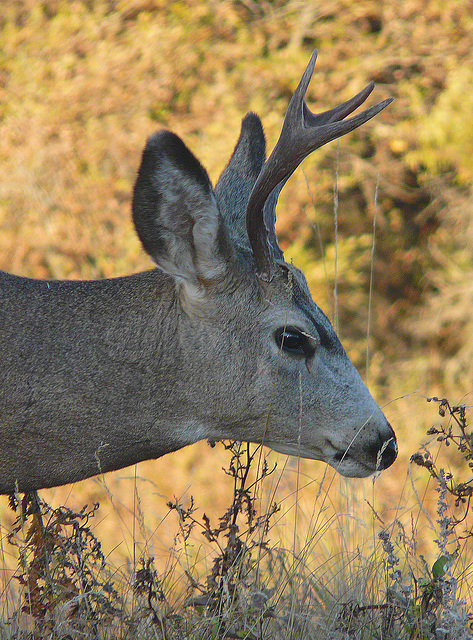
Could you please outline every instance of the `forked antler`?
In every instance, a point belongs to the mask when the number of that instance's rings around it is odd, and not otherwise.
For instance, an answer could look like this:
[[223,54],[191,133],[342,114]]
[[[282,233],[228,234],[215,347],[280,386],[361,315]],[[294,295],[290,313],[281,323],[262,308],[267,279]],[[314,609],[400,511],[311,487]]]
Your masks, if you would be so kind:
[[364,89],[351,99],[328,111],[314,115],[307,107],[305,96],[317,60],[317,51],[315,51],[292,97],[285,117],[280,136],[270,156],[264,165],[249,198],[246,214],[247,231],[254,256],[258,274],[266,279],[272,278],[276,265],[275,260],[283,257],[278,244],[275,229],[276,216],[275,212],[278,196],[285,183],[306,156],[321,146],[353,130],[372,118],[393,101],[391,97],[369,108],[348,120],[343,120],[364,102],[374,88],[374,83],[370,82]]

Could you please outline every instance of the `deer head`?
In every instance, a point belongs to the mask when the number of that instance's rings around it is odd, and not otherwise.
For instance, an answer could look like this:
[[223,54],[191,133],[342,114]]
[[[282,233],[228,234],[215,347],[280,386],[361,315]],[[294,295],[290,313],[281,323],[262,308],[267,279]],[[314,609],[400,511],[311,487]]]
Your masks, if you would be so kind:
[[275,234],[276,205],[281,188],[303,159],[313,150],[363,124],[390,103],[389,99],[346,119],[372,92],[372,83],[352,99],[327,112],[315,115],[308,109],[304,98],[316,61],[314,54],[291,100],[279,140],[267,162],[262,124],[255,114],[246,115],[232,156],[214,190],[204,168],[176,135],[165,130],[148,138],[134,190],[133,219],[141,242],[158,267],[151,271],[122,278],[92,282],[38,281],[0,273],[1,300],[0,329],[4,365],[0,371],[0,492],[24,491],[62,484],[159,456],[202,439],[231,439],[262,443],[280,452],[326,461],[345,476],[365,476],[391,465],[398,451],[394,433],[347,356],[327,317],[312,300],[304,275],[284,258]]

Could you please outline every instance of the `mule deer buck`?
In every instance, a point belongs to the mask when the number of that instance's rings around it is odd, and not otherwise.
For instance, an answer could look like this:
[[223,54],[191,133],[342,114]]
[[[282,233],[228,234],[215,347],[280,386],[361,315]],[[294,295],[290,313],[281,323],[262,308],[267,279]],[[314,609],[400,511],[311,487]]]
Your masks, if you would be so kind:
[[345,103],[316,116],[308,108],[304,99],[316,60],[315,52],[290,102],[279,139],[269,159],[265,162],[265,139],[260,119],[251,112],[243,119],[240,136],[228,165],[213,190],[205,169],[175,134],[163,130],[148,138],[134,189],[133,218],[141,242],[158,267],[145,273],[100,281],[40,281],[0,272],[0,330],[1,350],[0,387],[0,493],[24,492],[69,483],[169,453],[202,439],[230,439],[260,443],[280,452],[324,461],[346,476],[364,477],[391,465],[398,451],[393,431],[348,358],[325,314],[313,302],[302,272],[285,262],[275,234],[275,208],[282,187],[304,158],[319,147],[360,126],[388,106],[389,99],[346,119],[372,93],[373,83]]

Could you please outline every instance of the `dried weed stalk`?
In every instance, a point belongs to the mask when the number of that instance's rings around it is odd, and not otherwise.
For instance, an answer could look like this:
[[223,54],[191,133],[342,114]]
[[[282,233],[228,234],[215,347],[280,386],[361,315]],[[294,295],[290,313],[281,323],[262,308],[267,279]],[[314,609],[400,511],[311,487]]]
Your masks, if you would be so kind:
[[22,601],[20,609],[16,614],[17,619],[22,613],[34,622],[31,638],[51,637],[61,629],[61,634],[85,632],[89,635],[96,635],[100,626],[109,624],[111,619],[121,615],[121,604],[113,584],[109,577],[105,560],[100,543],[90,529],[89,522],[99,507],[96,503],[90,510],[86,505],[78,513],[63,506],[55,509],[39,499],[38,494],[34,492],[24,496],[21,500],[16,496],[10,497],[11,508],[19,513],[7,539],[10,544],[18,549],[19,558],[18,569],[14,577],[22,587]]

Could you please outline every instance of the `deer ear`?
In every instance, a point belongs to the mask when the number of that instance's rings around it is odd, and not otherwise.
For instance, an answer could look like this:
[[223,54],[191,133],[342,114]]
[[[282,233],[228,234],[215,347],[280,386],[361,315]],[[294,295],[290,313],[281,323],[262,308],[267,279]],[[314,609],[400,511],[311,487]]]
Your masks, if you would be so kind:
[[246,210],[251,192],[265,162],[265,138],[261,121],[255,113],[248,113],[242,121],[241,131],[230,161],[220,177],[215,188],[215,192],[221,214],[224,218],[232,238],[237,244],[250,247],[246,226]]
[[201,290],[207,282],[220,278],[225,274],[232,249],[225,226],[218,209],[213,189],[206,171],[177,135],[164,130],[148,138],[134,189],[133,202],[133,219],[139,237],[145,250],[162,270],[191,288]]

